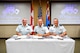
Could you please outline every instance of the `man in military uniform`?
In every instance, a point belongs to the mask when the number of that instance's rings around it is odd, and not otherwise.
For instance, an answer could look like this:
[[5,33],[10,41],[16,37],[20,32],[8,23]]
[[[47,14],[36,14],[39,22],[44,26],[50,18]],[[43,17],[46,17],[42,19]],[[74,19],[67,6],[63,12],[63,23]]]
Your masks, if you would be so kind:
[[49,36],[49,31],[47,27],[45,26],[44,25],[42,19],[38,19],[38,26],[35,26],[34,30],[35,34],[35,35],[42,36]]
[[65,30],[64,26],[60,25],[58,19],[56,18],[55,17],[53,21],[54,25],[49,28],[49,30],[50,34],[55,36],[58,35],[62,37],[66,36],[67,35],[66,28]]
[[31,34],[33,30],[32,31],[31,25],[30,27],[27,23],[27,19],[25,18],[22,19],[22,24],[17,27],[16,30],[16,34],[20,36],[22,35],[26,35]]

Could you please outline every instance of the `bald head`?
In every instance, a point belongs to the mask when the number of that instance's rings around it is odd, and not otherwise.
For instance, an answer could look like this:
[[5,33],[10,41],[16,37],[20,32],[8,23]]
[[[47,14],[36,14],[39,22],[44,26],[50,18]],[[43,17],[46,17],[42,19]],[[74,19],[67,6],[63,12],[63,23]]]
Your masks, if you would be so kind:
[[25,18],[22,19],[22,23],[25,27],[27,23],[27,19]]
[[55,18],[53,20],[54,25],[57,26],[58,26],[58,20],[59,19]]
[[38,19],[38,25],[41,27],[43,23],[43,20],[42,19]]

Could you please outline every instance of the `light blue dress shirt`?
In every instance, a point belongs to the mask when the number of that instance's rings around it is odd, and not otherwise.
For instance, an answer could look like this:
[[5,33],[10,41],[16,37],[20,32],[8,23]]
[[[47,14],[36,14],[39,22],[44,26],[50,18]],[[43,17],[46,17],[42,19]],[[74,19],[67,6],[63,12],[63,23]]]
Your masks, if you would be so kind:
[[41,27],[39,26],[35,26],[34,31],[35,32],[38,34],[44,34],[49,32],[49,31],[47,27],[42,25]]
[[22,34],[22,35],[26,35],[32,32],[33,31],[31,25],[30,27],[27,23],[26,26],[20,25],[16,28],[16,31]]
[[55,27],[55,25],[54,25],[49,28],[49,32],[53,32],[59,35],[60,34],[61,34],[67,30],[63,27],[65,26],[59,25],[57,26],[59,27]]

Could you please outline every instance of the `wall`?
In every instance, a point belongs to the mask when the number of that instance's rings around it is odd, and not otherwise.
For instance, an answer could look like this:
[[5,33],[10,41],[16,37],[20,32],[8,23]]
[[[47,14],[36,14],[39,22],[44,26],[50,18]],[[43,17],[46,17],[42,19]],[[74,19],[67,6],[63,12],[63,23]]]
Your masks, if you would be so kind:
[[6,38],[10,37],[15,34],[16,34],[16,29],[17,25],[0,25],[0,38]]
[[64,25],[64,26],[66,29],[69,36],[75,38],[80,38],[80,25]]
[[[16,34],[16,30],[15,32],[17,25],[0,25],[0,38],[5,38],[10,37],[15,34]],[[80,37],[80,24],[78,25],[64,25],[67,30],[68,35],[71,37]],[[33,25],[37,25],[38,13],[39,0],[35,0],[33,1],[34,13],[34,22],[35,24]],[[42,9],[43,22],[45,23],[46,13],[46,7],[47,1],[46,0],[42,0],[41,4],[42,8]]]

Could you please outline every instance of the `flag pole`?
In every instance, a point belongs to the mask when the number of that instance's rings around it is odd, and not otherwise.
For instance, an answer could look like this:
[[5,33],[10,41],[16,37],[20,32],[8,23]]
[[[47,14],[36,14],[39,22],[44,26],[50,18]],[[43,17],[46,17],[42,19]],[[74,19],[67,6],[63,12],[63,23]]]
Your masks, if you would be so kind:
[[41,0],[39,0],[39,5],[41,8]]

